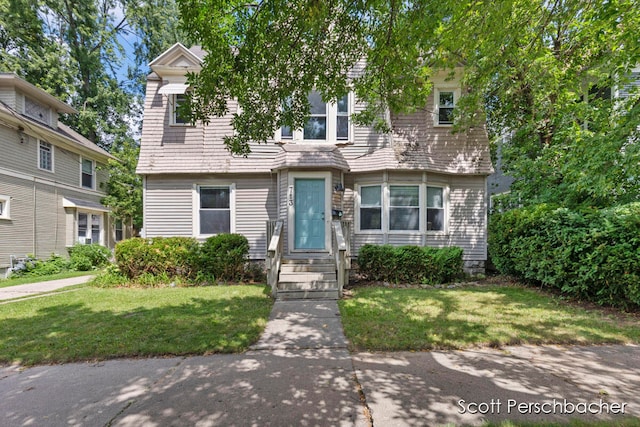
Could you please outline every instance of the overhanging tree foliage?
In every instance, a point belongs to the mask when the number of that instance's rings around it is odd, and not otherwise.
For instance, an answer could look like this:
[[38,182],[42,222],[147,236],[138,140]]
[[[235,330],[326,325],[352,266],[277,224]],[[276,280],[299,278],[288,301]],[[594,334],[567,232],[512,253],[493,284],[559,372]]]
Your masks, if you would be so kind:
[[[327,100],[334,100],[352,89],[368,108],[355,116],[356,121],[386,128],[385,111],[401,112],[424,107],[430,90],[428,78],[434,70],[464,66],[463,84],[468,88],[456,111],[457,130],[480,122],[479,110],[487,111],[490,133],[514,132],[504,152],[507,171],[518,179],[511,194],[522,204],[551,199],[576,205],[587,204],[605,205],[639,197],[640,191],[638,178],[637,111],[637,93],[625,104],[599,98],[596,88],[621,87],[633,66],[640,63],[640,6],[636,0],[593,1],[589,0],[507,0],[498,2],[445,0],[296,1],[266,0],[256,2],[211,0],[178,0],[186,31],[209,52],[201,74],[191,77],[195,88],[190,102],[194,119],[205,121],[211,116],[226,114],[230,98],[238,99],[241,109],[234,117],[235,134],[225,141],[233,153],[249,154],[249,141],[266,142],[280,126],[303,127],[309,110],[306,96],[313,88],[323,93]],[[353,69],[362,70],[356,76],[348,74]]]
[[[0,0],[0,70],[13,72],[78,109],[79,114],[62,117],[63,121],[121,160],[110,164],[111,179],[106,183],[106,190],[109,195],[104,201],[120,219],[132,218],[138,229],[141,223],[141,183],[135,172],[137,157],[137,133],[142,114],[142,96],[144,92],[144,77],[148,72],[147,64],[164,50],[183,37],[179,34],[177,8],[174,0],[152,0],[141,2],[134,0]],[[135,58],[125,77],[119,70],[125,61],[126,50],[122,45],[132,38]]]

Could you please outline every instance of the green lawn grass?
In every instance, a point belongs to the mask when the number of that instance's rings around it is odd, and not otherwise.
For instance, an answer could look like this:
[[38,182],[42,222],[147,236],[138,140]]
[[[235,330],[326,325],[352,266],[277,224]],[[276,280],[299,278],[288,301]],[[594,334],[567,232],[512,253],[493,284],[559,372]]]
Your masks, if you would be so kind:
[[0,305],[0,323],[2,330],[0,337],[0,363],[18,363],[24,365],[106,359],[120,357],[155,356],[242,352],[257,340],[267,322],[272,303],[265,286],[238,286],[144,289],[102,289],[87,287],[72,292]]
[[612,318],[597,310],[582,309],[532,289],[516,286],[488,286],[448,289],[400,289],[372,287],[354,289],[353,297],[339,302],[345,333],[354,350],[391,351],[400,350],[460,349],[478,346],[496,346],[522,344],[579,344],[636,343],[640,341],[640,321],[637,317],[628,319]]
[[51,275],[44,276],[22,277],[18,277],[6,279],[0,279],[0,288],[19,285],[41,282],[46,281],[62,279],[66,278],[90,275],[95,275],[98,271],[68,271],[60,273]]

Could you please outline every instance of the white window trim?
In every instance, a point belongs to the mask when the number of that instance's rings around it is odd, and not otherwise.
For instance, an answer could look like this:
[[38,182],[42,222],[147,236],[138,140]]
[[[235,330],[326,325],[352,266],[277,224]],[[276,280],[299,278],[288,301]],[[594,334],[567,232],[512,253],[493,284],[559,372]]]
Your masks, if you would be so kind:
[[198,239],[204,239],[217,235],[215,234],[200,234],[200,188],[204,187],[207,188],[221,188],[228,187],[230,193],[229,197],[230,211],[230,229],[229,233],[236,233],[236,187],[235,183],[223,182],[221,183],[199,183],[193,185],[192,196],[192,220],[193,226],[192,235]]
[[[37,160],[37,168],[40,170],[52,173],[55,173],[55,146],[47,141],[42,140],[38,140],[38,144],[37,147],[38,151]],[[43,143],[47,144],[50,146],[51,152],[50,150],[51,158],[51,169],[46,169],[41,167],[41,155],[42,153],[41,148],[41,144],[44,144]]]
[[[424,203],[424,215],[425,233],[432,235],[448,235],[449,219],[449,186],[445,184],[433,182],[435,183],[428,182],[424,187],[425,194]],[[443,222],[443,230],[427,230],[427,200],[427,187],[442,188],[443,192],[443,207],[444,211]]]
[[[385,233],[385,225],[387,221],[387,214],[385,211],[384,183],[367,183],[365,184],[355,184],[355,212],[356,210],[355,219],[355,227],[356,231],[360,233],[373,234],[378,234],[380,235]],[[361,191],[362,187],[371,187],[374,186],[381,186],[381,229],[377,230],[373,229],[361,229],[361,220],[360,216],[361,202]]]
[[439,104],[440,92],[453,92],[454,100],[454,109],[455,109],[461,96],[461,90],[458,86],[454,85],[438,85],[434,87],[434,124],[435,127],[440,127],[449,128],[453,126],[453,124],[443,124],[439,123],[439,110],[440,106]]
[[11,197],[9,196],[0,194],[0,204],[2,204],[2,211],[0,214],[0,220],[11,220],[10,213],[11,201]]
[[[423,214],[423,203],[426,207],[425,199],[426,201],[426,187],[420,183],[414,182],[394,181],[386,182],[384,193],[386,201],[386,205],[384,204],[388,219],[386,223],[387,233],[395,235],[402,235],[422,233],[425,226],[425,222],[422,217],[426,217],[426,212]],[[417,230],[391,230],[389,226],[390,214],[390,186],[413,186],[418,187],[419,193],[418,207],[419,222],[419,226]],[[411,208],[415,208],[412,205]]]
[[178,95],[182,95],[186,96],[186,94],[178,94],[174,93],[168,95],[169,108],[170,116],[170,126],[181,127],[193,127],[193,125],[188,121],[184,123],[180,123],[176,121],[176,100]]
[[304,139],[304,134],[303,129],[296,129],[292,130],[293,138],[283,138],[281,132],[281,127],[276,130],[274,138],[275,142],[290,143],[323,144],[331,145],[342,144],[351,144],[354,140],[354,126],[352,118],[354,113],[355,101],[355,96],[353,92],[348,92],[348,105],[349,135],[347,139],[337,139],[337,102],[326,102],[327,112],[327,140],[316,140]]
[[[375,182],[355,184],[354,188],[355,192],[354,203],[354,215],[355,231],[357,234],[376,235],[381,235],[385,234],[394,235],[414,235],[418,234],[437,235],[449,235],[449,229],[450,212],[449,193],[449,185],[441,182],[431,182],[423,183],[400,181],[390,181],[388,182]],[[419,230],[389,230],[390,202],[390,186],[419,186]],[[375,230],[361,229],[360,209],[361,205],[361,187],[382,186],[382,230]],[[427,230],[427,187],[437,187],[443,189],[444,226],[442,230]]]
[[75,237],[74,241],[77,243],[81,243],[79,233],[79,214],[87,214],[87,233],[92,236],[92,215],[98,215],[100,218],[100,233],[99,242],[94,242],[92,239],[91,244],[95,244],[96,243],[105,246],[105,221],[103,213],[104,212],[85,209],[76,209],[75,220],[75,229],[74,233]]
[[[23,108],[23,114],[28,117],[40,123],[46,124],[46,125],[50,126],[52,122],[52,111],[51,107],[47,106],[48,105],[42,103],[27,95],[22,96]],[[32,103],[40,105],[46,109],[46,116],[42,118],[33,116],[27,112],[27,100]]]
[[[97,186],[97,182],[96,163],[94,160],[84,157],[81,156],[80,159],[80,178],[79,176],[80,181],[79,183],[81,188],[85,189],[94,190],[95,190]],[[83,164],[84,160],[88,160],[91,161],[92,167],[92,185],[91,187],[87,187],[83,185]]]

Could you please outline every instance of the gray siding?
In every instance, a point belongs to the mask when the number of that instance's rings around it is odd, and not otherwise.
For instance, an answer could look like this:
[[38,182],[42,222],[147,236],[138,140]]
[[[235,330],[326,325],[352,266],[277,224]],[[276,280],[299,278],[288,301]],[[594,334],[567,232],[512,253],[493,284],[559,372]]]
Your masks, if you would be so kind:
[[[0,126],[0,151],[2,155],[0,162],[0,168],[75,187],[80,187],[81,183],[80,155],[67,149],[56,146],[55,142],[43,139],[53,145],[53,172],[43,170],[38,167],[39,144],[40,138],[31,131],[26,131],[24,142],[20,142],[17,132],[12,129]],[[98,185],[95,189],[100,192],[99,182],[105,182],[108,175],[106,170],[98,170],[97,175]],[[101,163],[95,163],[99,168]]]
[[[68,197],[86,200],[92,202],[100,202],[100,196],[85,193],[80,190],[76,191],[35,180],[29,180],[0,174],[0,194],[11,196],[10,213],[10,220],[0,219],[0,268],[8,267],[10,255],[23,257],[28,254],[32,254],[39,258],[49,258],[52,253],[67,256],[67,247],[73,245],[77,236],[75,219],[76,209],[63,208],[63,198]],[[103,215],[103,224],[107,225],[106,215]]]
[[12,89],[14,88],[0,88],[0,102],[2,102],[8,106],[13,109],[15,109],[16,101],[16,95],[15,90]]
[[146,176],[146,182],[144,206],[145,212],[145,232],[147,237],[166,236],[196,236],[194,229],[194,217],[197,213],[197,206],[194,206],[194,189],[196,185],[235,184],[235,232],[244,235],[249,241],[251,258],[264,259],[266,251],[266,221],[275,219],[277,215],[277,180],[275,174],[262,174],[260,175],[200,175]]

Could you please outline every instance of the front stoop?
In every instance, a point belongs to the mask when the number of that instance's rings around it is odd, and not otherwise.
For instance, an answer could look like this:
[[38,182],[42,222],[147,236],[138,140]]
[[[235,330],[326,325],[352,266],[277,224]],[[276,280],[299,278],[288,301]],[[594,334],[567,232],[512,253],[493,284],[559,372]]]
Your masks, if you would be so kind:
[[339,293],[338,285],[337,281],[335,261],[329,257],[324,258],[314,258],[300,259],[284,258],[282,261],[277,288],[277,299],[281,300],[304,299],[339,299]]

